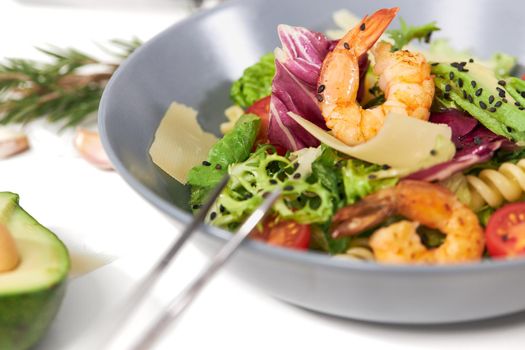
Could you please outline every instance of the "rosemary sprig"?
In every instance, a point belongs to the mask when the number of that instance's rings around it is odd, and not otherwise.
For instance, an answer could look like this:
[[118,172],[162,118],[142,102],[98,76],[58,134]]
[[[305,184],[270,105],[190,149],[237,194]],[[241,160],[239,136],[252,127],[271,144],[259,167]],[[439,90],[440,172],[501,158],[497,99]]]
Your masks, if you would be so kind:
[[[19,123],[28,123],[36,119],[45,117],[51,122],[62,123],[64,128],[77,125],[98,109],[99,102],[104,88],[121,61],[126,58],[137,48],[141,45],[141,41],[135,38],[130,41],[118,40],[110,40],[111,48],[103,47],[105,51],[111,54],[118,62],[112,63],[103,62],[93,57],[75,49],[62,49],[52,46],[46,49],[36,48],[50,59],[50,63],[46,63],[23,59],[7,59],[0,67],[0,124]],[[87,73],[91,70],[96,72]]]

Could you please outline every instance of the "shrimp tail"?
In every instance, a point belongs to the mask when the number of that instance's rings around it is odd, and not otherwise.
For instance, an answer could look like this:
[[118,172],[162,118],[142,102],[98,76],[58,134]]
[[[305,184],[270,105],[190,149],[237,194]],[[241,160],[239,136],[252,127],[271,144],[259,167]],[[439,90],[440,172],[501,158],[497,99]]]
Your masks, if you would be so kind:
[[344,49],[346,43],[351,46],[354,45],[354,51],[357,57],[358,57],[366,53],[376,42],[384,32],[398,13],[399,7],[387,9],[381,9],[369,16],[365,16],[357,26],[343,37],[337,46],[341,45]]

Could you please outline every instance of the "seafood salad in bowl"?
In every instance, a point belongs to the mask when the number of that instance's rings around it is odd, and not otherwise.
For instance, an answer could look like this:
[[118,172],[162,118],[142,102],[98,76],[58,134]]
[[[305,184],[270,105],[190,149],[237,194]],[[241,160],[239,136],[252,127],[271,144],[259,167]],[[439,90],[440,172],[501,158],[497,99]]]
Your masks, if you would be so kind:
[[[399,8],[382,9],[359,20],[346,11],[337,16],[345,17],[348,29],[330,32],[331,37],[305,28],[281,25],[276,29],[282,45],[252,66],[231,87],[232,106],[226,112],[228,120],[220,126],[224,136],[218,139],[202,130],[196,122],[196,112],[178,102],[172,105],[158,129],[150,153],[154,162],[179,181],[191,187],[191,208],[198,210],[210,192],[227,172],[232,177],[207,218],[209,224],[233,231],[262,201],[265,194],[280,186],[283,192],[269,216],[251,236],[255,239],[286,248],[326,252],[335,257],[375,261],[386,264],[452,264],[478,262],[484,259],[512,258],[525,254],[525,151],[525,80],[512,75],[517,59],[504,53],[496,53],[491,60],[482,60],[464,51],[455,50],[443,39],[432,40],[433,33],[441,29],[436,22],[413,27],[401,20],[401,29],[387,30]],[[179,120],[176,135],[170,134],[170,117]],[[183,156],[166,158],[166,147]],[[189,140],[193,135],[199,139],[198,147]],[[180,125],[181,117],[188,121]]]
[[[376,322],[425,324],[476,320],[525,310],[523,271],[523,211],[525,103],[522,60],[525,52],[508,38],[510,27],[516,36],[524,30],[520,11],[507,11],[519,5],[509,0],[482,3],[465,0],[466,6],[458,6],[455,0],[428,1],[398,0],[398,8],[384,8],[384,1],[245,0],[229,2],[191,17],[171,27],[141,47],[121,66],[104,91],[99,112],[100,135],[113,165],[131,186],[175,223],[188,223],[227,174],[230,180],[206,216],[207,224],[192,239],[201,251],[212,256],[271,192],[278,188],[282,194],[270,212],[230,261],[227,269],[247,283],[280,300],[328,314]],[[348,7],[360,15],[338,9]]]

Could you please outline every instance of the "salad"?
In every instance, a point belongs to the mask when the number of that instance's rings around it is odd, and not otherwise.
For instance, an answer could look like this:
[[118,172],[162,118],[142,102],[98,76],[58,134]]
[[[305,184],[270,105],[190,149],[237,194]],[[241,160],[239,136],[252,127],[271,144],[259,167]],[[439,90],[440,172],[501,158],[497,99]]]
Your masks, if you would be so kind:
[[[334,17],[343,29],[329,32],[332,37],[305,28],[281,25],[276,29],[282,45],[252,66],[231,86],[232,107],[225,112],[229,120],[220,126],[224,136],[218,140],[198,127],[195,111],[178,103],[173,104],[160,126],[150,152],[155,163],[191,189],[190,207],[196,212],[227,172],[231,179],[206,218],[210,224],[233,231],[260,205],[266,194],[279,187],[284,193],[251,237],[278,246],[301,250],[321,251],[337,257],[376,261],[388,264],[450,264],[480,261],[485,258],[509,258],[525,254],[525,80],[512,75],[517,58],[498,52],[489,60],[482,60],[465,51],[456,51],[443,39],[431,40],[433,33],[440,30],[436,22],[414,27],[400,19],[400,29],[387,30],[400,9],[382,9],[360,20],[344,10]],[[178,129],[178,138],[163,136],[162,129]],[[178,116],[176,124],[169,114]]]

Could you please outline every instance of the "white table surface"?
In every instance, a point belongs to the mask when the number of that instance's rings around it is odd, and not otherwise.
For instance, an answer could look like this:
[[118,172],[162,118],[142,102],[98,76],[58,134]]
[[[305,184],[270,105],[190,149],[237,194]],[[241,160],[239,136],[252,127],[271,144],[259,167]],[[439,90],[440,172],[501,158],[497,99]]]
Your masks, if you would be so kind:
[[[48,335],[37,348],[41,350],[89,349],[88,341],[94,336],[89,328],[107,318],[111,309],[147,269],[178,232],[176,227],[132,191],[116,173],[99,171],[77,156],[71,145],[72,131],[57,135],[55,127],[39,122],[26,127],[33,147],[31,152],[0,162],[0,189],[20,193],[22,205],[41,222],[56,232],[67,244],[74,255],[90,254],[99,257],[106,265],[85,275],[71,279],[64,304]],[[429,349],[525,349],[525,314],[495,320],[469,324],[429,327],[389,326],[339,319],[313,313],[275,300],[261,293],[224,271],[210,284],[185,316],[158,345],[158,349]],[[39,57],[31,47],[49,43],[59,46],[73,46],[96,54],[100,53],[94,42],[104,42],[110,39],[136,36],[147,39],[183,17],[183,12],[164,7],[160,10],[122,11],[103,9],[83,9],[72,7],[38,7],[28,0],[23,4],[10,0],[1,0],[0,5],[0,56],[5,57]],[[144,315],[156,311],[190,279],[207,260],[194,246],[188,245],[167,279],[159,285]],[[130,339],[142,326],[140,322],[123,334]]]

